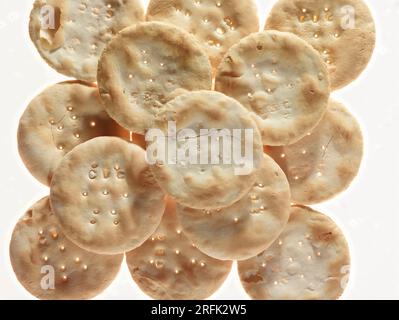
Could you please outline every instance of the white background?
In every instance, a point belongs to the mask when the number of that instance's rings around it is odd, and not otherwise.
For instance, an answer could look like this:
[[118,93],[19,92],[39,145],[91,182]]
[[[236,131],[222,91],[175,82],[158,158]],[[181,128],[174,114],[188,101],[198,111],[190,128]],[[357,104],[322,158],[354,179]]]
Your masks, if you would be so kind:
[[[333,217],[345,231],[351,246],[353,261],[352,272],[349,287],[343,299],[399,299],[399,224],[397,199],[399,199],[399,154],[398,150],[399,119],[399,0],[368,0],[377,24],[378,38],[376,51],[368,68],[358,80],[343,90],[334,93],[333,97],[344,103],[357,117],[362,126],[366,142],[366,154],[360,174],[355,182],[348,191],[331,201],[314,207]],[[28,36],[28,18],[33,0],[0,0],[0,186],[0,299],[33,299],[15,279],[9,260],[8,247],[13,228],[20,216],[35,202],[48,194],[48,190],[29,175],[18,156],[16,135],[19,118],[30,100],[48,85],[65,80],[41,60]],[[148,299],[132,281],[125,264],[116,280],[98,299]],[[224,285],[212,298],[219,299],[248,299],[241,287],[234,267],[231,275]],[[258,0],[262,27],[274,0]]]

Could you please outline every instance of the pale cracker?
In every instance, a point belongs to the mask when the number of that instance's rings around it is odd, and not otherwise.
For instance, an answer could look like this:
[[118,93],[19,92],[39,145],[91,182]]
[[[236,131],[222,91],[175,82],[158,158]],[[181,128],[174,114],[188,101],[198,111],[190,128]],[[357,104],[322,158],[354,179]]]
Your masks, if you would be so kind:
[[202,48],[192,35],[171,25],[157,22],[147,22],[128,28],[119,33],[109,44],[103,54],[99,63],[98,81],[101,95],[109,114],[124,127],[136,133],[145,134],[153,125],[154,118],[163,108],[166,103],[185,91],[211,89],[212,83],[211,68],[209,60]]
[[78,247],[66,238],[50,208],[49,198],[47,197],[38,202],[28,210],[24,217],[20,219],[14,230],[10,245],[10,258],[15,273],[19,281],[31,294],[40,299],[50,300],[89,299],[99,294],[108,287],[117,275],[123,260],[123,255],[108,256],[91,253]]
[[[198,147],[195,157],[198,164],[194,164],[187,160],[176,159],[175,165],[169,161],[156,163],[150,167],[163,189],[179,203],[185,206],[198,209],[215,209],[228,206],[239,200],[250,190],[254,183],[263,157],[263,149],[260,135],[255,123],[245,108],[235,100],[217,92],[211,91],[197,91],[181,95],[167,104],[165,112],[161,113],[155,125],[167,136],[169,122],[175,123],[178,136],[183,130],[192,129],[197,135],[191,139],[191,143],[195,142]],[[239,175],[237,169],[244,167],[235,161],[228,162],[223,155],[224,147],[228,144],[227,140],[233,138],[234,130],[247,129],[253,136],[253,143],[252,148],[253,160],[246,163],[249,172]],[[202,129],[215,130],[220,133],[220,130],[228,130],[229,137],[218,141],[220,147],[218,151],[218,164],[211,164],[211,153],[212,141],[208,134],[209,149],[201,147]],[[251,142],[241,130],[241,137],[239,136],[242,153],[247,150],[245,144]],[[207,156],[205,164],[201,164],[200,154]],[[186,141],[176,143],[184,150]]]
[[53,84],[36,97],[30,103],[21,118],[18,130],[18,147],[21,158],[32,175],[44,184],[49,185],[53,174],[59,163],[66,154],[79,144],[98,136],[118,136],[128,139],[129,133],[108,116],[103,106],[96,86],[87,83],[76,81]]
[[164,195],[152,175],[145,159],[145,151],[138,146],[124,141],[118,138],[100,137],[80,145],[67,154],[54,174],[51,186],[51,204],[54,212],[67,237],[81,247],[93,252],[104,254],[111,254],[122,253],[137,248],[154,232],[160,223],[165,206]]
[[351,115],[343,105],[330,99],[329,107],[323,119],[313,132],[297,143],[287,147],[269,148],[264,149],[280,164],[286,174],[290,183],[293,202],[300,204],[314,204],[328,200],[347,189],[358,173],[363,156],[363,141],[361,129],[355,118]]
[[289,223],[280,238],[267,250],[256,257],[238,263],[238,268],[242,284],[247,292],[253,299],[266,300],[331,300],[338,299],[345,289],[349,279],[350,263],[349,247],[341,230],[330,218],[309,208],[297,206],[293,207]]
[[176,215],[176,204],[172,199],[168,199],[167,207],[161,224],[152,237],[148,240],[139,248],[126,254],[127,262],[129,269],[134,280],[145,293],[155,299],[162,300],[200,300],[205,299],[212,295],[220,287],[227,277],[231,269],[232,261],[222,261],[211,258],[199,251],[186,236],[182,231]]
[[217,259],[226,260],[241,260],[248,259],[260,253],[269,247],[278,237],[288,222],[290,210],[290,188],[284,173],[272,158],[265,155],[262,165],[257,174],[257,181],[249,193],[241,200],[229,207],[212,211],[208,210],[197,210],[178,206],[177,214],[185,233],[197,246],[204,253]]
[[160,21],[173,24],[195,35],[198,40],[203,44],[204,49],[210,58],[212,65],[216,69],[227,50],[242,38],[254,32],[259,32],[259,21],[256,3],[252,0],[192,0],[188,1],[184,0],[151,0],[147,12],[147,19],[151,21]]
[[[92,82],[96,81],[98,60],[104,48],[114,35],[124,28],[144,20],[144,10],[139,0],[40,0],[36,0],[30,15],[30,36],[40,54],[48,64],[62,74],[78,79]],[[54,15],[54,21],[51,20]]]
[[371,58],[375,46],[376,38],[375,25],[371,13],[364,0],[279,0],[272,9],[266,24],[266,29],[272,29],[294,33],[312,45],[315,49],[319,51],[327,65],[330,76],[332,90],[342,88],[357,78],[367,66]]
[[330,92],[327,68],[317,51],[303,40],[292,34],[273,31],[268,31],[250,35],[231,48],[226,55],[219,67],[216,80],[216,90],[220,91],[235,98],[256,115],[257,122],[265,145],[279,146],[292,144],[303,137],[316,126],[321,119],[326,109]]

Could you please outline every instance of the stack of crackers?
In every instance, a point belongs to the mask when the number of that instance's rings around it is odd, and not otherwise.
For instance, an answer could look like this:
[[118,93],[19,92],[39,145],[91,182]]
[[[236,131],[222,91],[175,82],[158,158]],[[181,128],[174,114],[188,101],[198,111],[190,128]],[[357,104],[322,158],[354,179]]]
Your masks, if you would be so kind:
[[[206,299],[216,292],[231,271],[233,261],[238,261],[238,270],[243,286],[252,299],[339,299],[348,281],[350,261],[349,248],[341,229],[328,217],[307,207],[331,199],[348,188],[358,173],[363,153],[362,133],[357,121],[344,105],[330,98],[330,93],[353,82],[367,66],[375,46],[375,28],[371,13],[363,0],[277,0],[268,17],[265,29],[260,32],[257,5],[253,0],[151,0],[146,13],[139,0],[36,0],[30,16],[30,36],[42,58],[57,71],[76,80],[55,84],[33,99],[22,116],[18,132],[18,144],[21,158],[32,175],[50,188],[49,196],[35,203],[17,223],[10,244],[11,263],[18,279],[29,292],[40,299],[90,299],[104,291],[116,277],[125,257],[133,279],[146,294],[155,299]],[[236,174],[242,164],[225,161],[220,149],[216,161],[198,163],[174,159],[149,161],[150,135],[155,131],[168,137],[170,123],[174,123],[177,134],[189,129],[194,133],[189,142],[200,142],[202,130],[251,130],[251,170],[244,174]],[[238,136],[239,145],[247,147],[246,137]]]

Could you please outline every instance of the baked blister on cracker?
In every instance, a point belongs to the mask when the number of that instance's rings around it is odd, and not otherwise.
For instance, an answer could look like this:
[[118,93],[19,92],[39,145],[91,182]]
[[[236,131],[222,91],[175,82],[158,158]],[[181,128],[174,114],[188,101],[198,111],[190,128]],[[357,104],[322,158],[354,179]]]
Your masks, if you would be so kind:
[[[151,164],[151,169],[160,186],[180,204],[191,208],[202,209],[216,209],[228,206],[242,198],[251,188],[255,182],[258,170],[262,164],[263,150],[261,138],[255,122],[245,108],[237,101],[220,93],[212,91],[196,91],[181,95],[167,104],[165,111],[157,117],[154,128],[158,129],[163,133],[164,137],[168,137],[170,124],[175,125],[177,148],[176,158],[158,159]],[[187,129],[192,132],[183,139],[179,139],[180,134],[184,133]],[[184,150],[184,160],[177,156]],[[148,148],[146,153],[152,153],[152,148]],[[236,159],[235,155],[239,155],[240,159]],[[202,142],[206,140],[207,146]]]
[[368,65],[375,47],[376,37],[375,24],[371,13],[365,1],[361,0],[278,0],[269,14],[265,29],[270,30],[276,30],[293,33],[310,43],[321,55],[327,66],[330,75],[332,91],[346,86],[357,78]]
[[363,138],[360,126],[352,114],[342,105],[342,104],[330,99],[329,107],[324,117],[317,127],[303,139],[292,145],[284,147],[265,147],[266,152],[270,155],[280,164],[288,178],[291,188],[293,202],[300,204],[314,204],[329,200],[348,188],[358,173],[363,157]]
[[161,223],[157,230],[153,234],[141,247],[126,254],[127,263],[131,274],[134,280],[145,293],[154,299],[165,300],[202,300],[209,297],[218,290],[225,280],[230,272],[232,264],[232,261],[221,261],[207,256],[197,249],[195,245],[189,240],[182,230],[176,215],[176,202],[172,199],[168,197],[166,210]]
[[182,0],[151,0],[147,12],[147,20],[152,21],[159,21],[169,23],[177,26],[193,34],[199,41],[210,58],[213,68],[216,69],[227,50],[242,38],[254,32],[259,31],[259,21],[256,3],[252,0],[194,0],[190,1]]
[[236,99],[253,114],[256,120],[265,145],[278,146],[291,144],[301,139],[316,126],[323,116],[327,108],[330,91],[330,86],[327,68],[318,52],[303,40],[291,33],[272,31],[265,31],[252,34],[242,40],[228,51],[218,69],[216,77],[216,90]]
[[145,159],[145,151],[137,145],[129,143],[119,138],[107,137],[100,137],[80,145],[65,156],[53,177],[50,192],[51,206],[66,236],[79,246],[87,250],[101,254],[112,254],[123,253],[139,247],[157,228],[161,220],[165,207],[164,194],[156,182]]
[[30,15],[29,31],[31,39],[44,60],[53,68],[64,75],[78,79],[92,82],[96,82],[98,60],[102,51],[106,45],[120,30],[144,20],[144,10],[139,0],[36,0]]
[[177,210],[178,217],[185,233],[201,251],[212,257],[223,260],[243,260],[253,257],[267,249],[278,237],[288,222],[290,211],[290,187],[284,173],[273,159],[265,154],[261,167],[258,171],[256,181],[249,193],[240,200],[229,207],[215,210],[197,210],[179,206]]
[[291,216],[287,226],[277,241],[268,249],[256,257],[238,263],[238,269],[242,284],[247,292],[253,299],[266,300],[334,300],[340,298],[346,287],[349,279],[350,265],[350,255],[348,243],[339,227],[328,217],[307,207],[293,206]]
[[124,127],[135,133],[144,134],[154,125],[154,119],[163,109],[165,104],[177,96],[187,91],[198,90],[209,90],[212,86],[212,73],[209,59],[201,46],[192,35],[172,25],[158,22],[146,22],[124,29],[108,44],[101,57],[98,70],[98,80],[100,93],[106,108],[111,117]]
[[123,254],[115,255],[98,255],[82,249],[66,238],[57,220],[51,210],[49,199],[48,196],[32,206],[18,222],[13,232],[10,247],[10,258],[15,273],[19,281],[31,294],[40,299],[47,300],[65,300],[88,299],[95,297],[110,285],[119,272],[123,259]]
[[129,140],[129,132],[120,126],[109,117],[102,103],[96,86],[85,82],[77,81],[70,81],[53,85],[47,88],[31,101],[21,117],[18,130],[18,145],[19,153],[24,163],[32,175],[45,185],[49,185],[55,170],[64,156],[76,146],[90,139],[101,136],[117,136]]

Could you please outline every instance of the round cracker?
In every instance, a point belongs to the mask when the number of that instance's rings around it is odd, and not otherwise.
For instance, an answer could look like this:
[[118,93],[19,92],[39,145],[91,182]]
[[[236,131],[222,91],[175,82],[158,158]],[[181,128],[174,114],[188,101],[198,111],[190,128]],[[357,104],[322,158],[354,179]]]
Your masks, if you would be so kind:
[[[203,147],[199,147],[196,157],[199,164],[193,164],[188,161],[181,161],[177,159],[176,164],[169,162],[156,162],[151,169],[162,188],[180,204],[191,208],[202,209],[215,209],[228,206],[239,200],[248,192],[255,182],[257,170],[260,166],[263,154],[261,137],[255,123],[247,111],[235,100],[217,92],[211,91],[197,91],[181,95],[167,104],[165,111],[159,115],[155,127],[160,129],[166,137],[168,133],[168,124],[173,121],[176,125],[177,136],[186,129],[192,129],[196,134],[196,146],[201,146],[202,129],[229,130],[230,138],[234,129],[250,130],[253,135],[253,162],[245,165],[252,165],[252,170],[248,166],[248,172],[240,176],[236,170],[244,166],[233,161],[229,164],[225,159],[223,155],[224,146],[228,144],[225,139],[219,139],[219,164],[212,164],[210,159],[212,143],[208,137],[209,150]],[[241,131],[241,151],[246,150],[246,138]],[[207,164],[200,164],[200,156],[205,153],[208,158]],[[178,140],[178,147],[184,149],[185,142],[180,145]]]
[[265,155],[260,169],[257,175],[257,181],[249,193],[241,200],[229,207],[213,211],[207,210],[197,210],[178,206],[177,213],[185,233],[196,245],[202,252],[214,258],[224,260],[243,260],[248,259],[260,253],[269,247],[278,237],[288,222],[290,211],[290,188],[284,173],[276,163],[269,157]]
[[253,299],[266,300],[331,300],[338,299],[345,289],[349,277],[350,261],[349,247],[341,230],[330,218],[309,208],[296,206],[292,210],[291,216],[288,224],[280,238],[267,250],[256,257],[238,263],[238,269],[242,284],[247,292]]
[[196,42],[194,37],[186,32],[171,25],[157,22],[141,23],[126,29],[119,33],[109,44],[103,53],[99,64],[98,79],[101,96],[106,106],[108,113],[119,123],[124,127],[136,133],[145,134],[147,130],[153,126],[154,117],[161,111],[166,103],[183,92],[192,90],[211,89],[212,85],[211,67],[208,59],[200,44]]
[[29,29],[31,39],[42,57],[49,65],[62,74],[78,79],[92,82],[96,81],[98,60],[103,49],[113,36],[126,27],[144,20],[144,10],[139,0],[84,0],[80,1],[72,0],[36,0],[31,12]]
[[313,132],[297,143],[286,147],[266,148],[266,152],[274,158],[284,170],[290,183],[293,202],[300,204],[314,204],[328,200],[347,189],[358,173],[363,156],[363,141],[361,129],[355,118],[351,115],[343,105],[330,99],[329,107],[323,119]]
[[108,287],[117,275],[123,260],[123,255],[98,255],[79,248],[65,237],[57,221],[50,208],[49,198],[47,197],[38,202],[28,210],[24,217],[20,219],[14,230],[10,245],[10,258],[15,274],[20,282],[31,294],[40,299],[51,300],[89,299],[95,297]]
[[112,254],[123,253],[139,247],[156,229],[160,222],[165,208],[164,195],[153,177],[145,160],[145,151],[138,146],[118,138],[100,137],[80,145],[66,155],[54,175],[51,185],[51,204],[54,212],[64,232],[68,238],[84,249],[101,254]]
[[216,90],[220,91],[235,98],[256,115],[257,122],[265,145],[279,146],[291,144],[299,140],[315,127],[322,117],[327,107],[330,92],[327,68],[317,51],[303,40],[292,34],[275,31],[266,31],[248,36],[230,49],[219,67],[216,80]]
[[[376,38],[375,25],[370,11],[363,0],[279,0],[272,9],[266,24],[266,29],[271,29],[294,33],[312,45],[315,49],[319,51],[327,65],[330,76],[332,90],[336,90],[349,84],[359,76],[369,63],[375,46]],[[351,23],[351,18],[354,24]]]
[[129,139],[129,133],[108,116],[103,106],[96,86],[88,83],[77,81],[57,83],[49,87],[31,101],[20,120],[18,131],[18,147],[21,158],[32,175],[44,184],[49,185],[53,174],[58,165],[65,155],[79,144],[99,136],[117,136]]
[[167,207],[163,219],[159,227],[149,240],[148,240],[139,248],[126,254],[127,262],[129,269],[134,280],[145,293],[151,297],[158,300],[200,300],[208,298],[220,287],[227,277],[231,269],[232,261],[222,261],[211,258],[199,251],[186,236],[182,231],[176,215],[176,203],[172,200],[168,198]]
[[214,68],[217,68],[221,60],[228,49],[242,38],[254,32],[259,32],[259,21],[256,3],[252,0],[198,0],[194,1],[176,0],[151,0],[147,12],[147,19],[170,23],[179,27],[193,34],[202,44],[209,57]]

